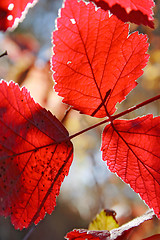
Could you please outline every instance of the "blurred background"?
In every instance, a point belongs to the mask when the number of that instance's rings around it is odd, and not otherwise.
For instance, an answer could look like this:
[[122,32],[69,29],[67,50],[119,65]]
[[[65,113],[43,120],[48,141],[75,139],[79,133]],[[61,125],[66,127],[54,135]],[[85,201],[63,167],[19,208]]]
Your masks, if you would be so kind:
[[[136,193],[135,193],[114,174],[110,173],[105,163],[101,159],[100,144],[101,146],[101,134],[104,126],[100,126],[72,140],[75,148],[74,161],[72,165],[68,176],[62,185],[60,194],[57,200],[57,205],[54,212],[50,215],[46,215],[45,219],[38,224],[28,239],[31,240],[39,239],[54,240],[62,240],[68,231],[70,231],[74,228],[86,228],[94,216],[103,208],[112,209],[117,212],[117,218],[120,225],[132,219],[145,213],[148,208]],[[51,34],[55,27],[55,20],[58,14],[58,10],[62,4],[61,0],[40,0],[28,13],[24,21],[12,32],[0,33],[0,54],[7,49],[8,55],[0,59],[0,78],[8,81],[12,80],[16,82],[21,86],[26,86],[35,100],[54,114],[65,126],[71,135],[98,122],[100,120],[83,115],[71,109],[65,117],[68,106],[62,103],[62,100],[53,90],[54,83],[52,77],[52,73],[50,69],[50,59],[52,52]],[[121,104],[117,105],[118,109],[117,113],[156,95],[160,93],[160,0],[156,0],[155,15],[155,28],[154,30],[147,27],[131,24],[130,29],[131,33],[136,30],[148,34],[150,45],[149,51],[150,59],[142,77],[138,81],[138,86],[130,93],[125,101]],[[5,219],[1,216],[0,221],[0,240],[20,240],[24,239],[29,230],[17,231],[11,224],[9,218]],[[160,224],[155,217],[134,230],[129,240],[138,240],[156,233],[160,233]],[[160,114],[160,103],[157,101],[125,116],[129,119],[149,113],[153,113],[155,117]]]

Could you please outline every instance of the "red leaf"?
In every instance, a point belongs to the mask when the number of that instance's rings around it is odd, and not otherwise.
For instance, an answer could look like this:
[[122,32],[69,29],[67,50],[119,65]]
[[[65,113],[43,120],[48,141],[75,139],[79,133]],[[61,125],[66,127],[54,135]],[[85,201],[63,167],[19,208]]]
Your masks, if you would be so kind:
[[142,1],[136,0],[91,0],[94,1],[97,6],[100,7],[105,10],[109,10],[114,14],[120,19],[125,22],[129,22],[128,21],[135,23],[139,25],[142,24],[150,26],[152,28],[154,28],[153,17],[153,13],[152,9],[154,6],[154,1],[152,0],[140,0]]
[[78,240],[82,239],[89,240],[87,239],[96,240],[127,240],[128,238],[128,233],[134,228],[138,226],[145,221],[152,219],[154,215],[153,211],[150,210],[150,211],[139,217],[138,217],[127,223],[118,228],[114,229],[110,231],[91,231],[83,229],[75,229],[67,234],[65,238],[69,240]]
[[143,117],[132,120],[116,120],[111,124],[107,125],[104,130],[102,140],[102,144],[103,160],[106,161],[109,168],[112,172],[116,172],[118,175],[120,177],[133,188],[135,192],[139,193],[141,197],[151,209],[152,207],[159,218],[160,216],[160,163],[159,165],[160,157],[160,153],[159,149],[160,143],[160,117],[153,118],[152,114]]
[[8,27],[13,27],[13,28],[17,27],[18,23],[23,20],[29,8],[36,4],[36,3],[38,0],[1,0],[0,3],[0,30],[6,31]]
[[29,226],[33,221],[36,225],[45,215],[45,213],[51,214],[56,204],[56,197],[59,193],[61,184],[68,173],[70,165],[72,161],[72,144],[69,140],[65,140],[68,136],[68,132],[58,120],[48,111],[44,109],[31,98],[26,88],[19,89],[18,85],[11,82],[7,85],[3,80],[0,85],[0,130],[1,128],[0,142],[0,214],[6,216],[11,215],[11,220],[15,227],[21,229]]
[[142,240],[159,240],[160,238],[160,234],[155,234],[157,235],[154,235],[144,239]]
[[60,96],[64,97],[63,102],[67,103],[83,113],[93,116],[100,117],[104,117],[108,115],[108,111],[112,115],[116,110],[115,106],[117,102],[122,102],[126,96],[137,84],[135,80],[142,75],[143,71],[142,70],[146,64],[149,56],[146,53],[148,46],[146,35],[140,34],[140,35],[136,32],[128,36],[128,24],[125,24],[119,20],[114,16],[109,17],[109,14],[101,9],[95,10],[94,4],[90,3],[86,5],[83,1],[77,2],[77,0],[66,0],[64,7],[61,11],[61,16],[57,21],[57,26],[58,30],[53,33],[54,53],[52,60],[52,69],[54,72],[54,78],[56,82],[55,89]]
[[91,231],[84,229],[74,229],[73,231],[68,233],[65,238],[69,240],[82,240],[80,239],[89,240],[87,239],[93,240],[91,239],[98,240],[110,240],[110,232],[106,230],[104,231]]

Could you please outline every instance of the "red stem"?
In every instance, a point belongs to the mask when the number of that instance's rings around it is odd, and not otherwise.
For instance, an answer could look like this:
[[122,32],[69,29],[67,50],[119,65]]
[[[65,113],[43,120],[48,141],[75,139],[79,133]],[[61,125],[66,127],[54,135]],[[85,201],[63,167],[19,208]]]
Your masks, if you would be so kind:
[[159,99],[160,99],[160,95],[158,95],[145,101],[139,104],[134,106],[134,107],[129,108],[129,109],[122,112],[113,116],[112,117],[113,121],[114,120],[120,117],[129,113],[142,107],[150,103]]
[[154,97],[147,100],[124,111],[120,113],[113,116],[110,116],[110,119],[108,118],[103,121],[96,124],[79,132],[74,134],[68,137],[70,138],[67,139],[71,139],[76,137],[86,132],[99,126],[103,124],[114,120],[129,113],[138,109],[146,105],[159,99],[160,99],[160,95],[158,95]]

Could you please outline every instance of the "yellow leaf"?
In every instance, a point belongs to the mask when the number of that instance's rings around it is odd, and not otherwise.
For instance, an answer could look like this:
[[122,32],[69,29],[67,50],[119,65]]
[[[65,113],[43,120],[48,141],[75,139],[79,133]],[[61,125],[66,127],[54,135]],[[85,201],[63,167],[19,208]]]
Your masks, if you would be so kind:
[[119,226],[115,217],[116,215],[115,211],[111,210],[105,210],[107,209],[103,210],[98,214],[97,215],[95,219],[89,224],[89,228],[87,229],[92,230],[107,230],[109,231],[115,228],[118,228]]

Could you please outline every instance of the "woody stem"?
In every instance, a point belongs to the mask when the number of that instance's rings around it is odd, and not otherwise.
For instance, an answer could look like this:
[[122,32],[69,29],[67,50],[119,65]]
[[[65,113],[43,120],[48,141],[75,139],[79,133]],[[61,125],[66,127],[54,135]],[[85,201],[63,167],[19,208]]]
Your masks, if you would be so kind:
[[75,138],[76,137],[84,133],[101,125],[114,120],[125,115],[138,109],[146,105],[159,99],[160,99],[160,95],[158,95],[145,101],[128,109],[120,113],[110,117],[110,119],[108,118],[94,125],[92,125],[92,126],[85,129],[70,136],[69,135],[69,139]]

